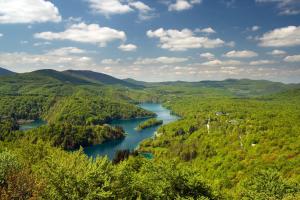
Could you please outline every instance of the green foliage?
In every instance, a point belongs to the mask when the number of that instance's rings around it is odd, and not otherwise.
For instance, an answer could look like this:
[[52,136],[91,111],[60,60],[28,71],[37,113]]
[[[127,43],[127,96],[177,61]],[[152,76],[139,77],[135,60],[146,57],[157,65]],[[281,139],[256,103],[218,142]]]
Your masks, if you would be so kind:
[[242,184],[241,199],[248,199],[265,200],[280,199],[284,199],[293,197],[296,198],[295,195],[296,193],[300,192],[299,186],[289,183],[285,181],[280,177],[279,173],[273,170],[263,170],[253,174],[253,175],[246,180]]
[[163,124],[163,120],[159,120],[155,118],[150,118],[152,119],[149,119],[139,124],[136,128],[136,130],[140,131],[147,128],[160,125]]
[[3,151],[2,153],[0,150],[0,185],[3,185],[7,182],[5,181],[8,175],[9,174],[19,169],[20,168],[20,164],[16,156],[13,154],[7,151]]
[[[67,152],[52,147],[46,143],[38,141],[34,144],[30,143],[26,140],[20,140],[15,143],[0,143],[0,149],[6,148],[14,154],[18,154],[18,161],[31,169],[30,176],[39,184],[34,187],[30,184],[25,184],[23,190],[27,189],[31,191],[34,189],[38,190],[37,194],[37,198],[48,199],[187,199],[191,198],[196,199],[218,199],[218,197],[203,180],[201,175],[197,170],[193,170],[188,167],[178,165],[176,162],[150,160],[140,157],[131,157],[117,165],[113,165],[107,158],[98,158],[94,160],[88,158],[81,150],[76,152]],[[23,180],[29,180],[24,178]]]
[[[71,74],[64,72],[59,72],[52,70],[41,70],[35,72],[2,77],[0,79],[0,116],[5,116],[12,117],[17,120],[35,120],[41,118],[51,122],[68,122],[79,125],[92,124],[102,124],[112,119],[126,119],[136,117],[152,116],[153,114],[138,107],[132,104],[133,100],[130,99],[130,93],[127,88],[106,86],[87,81],[81,77],[76,77]],[[124,96],[125,90],[128,94]]]
[[15,131],[19,129],[19,125],[17,124],[16,120],[10,117],[1,118],[0,116],[0,140],[2,140],[9,139],[11,136],[13,131]]
[[78,149],[80,146],[85,147],[91,145],[100,144],[108,140],[120,139],[125,137],[125,133],[122,127],[112,127],[108,125],[99,125],[93,126],[89,125],[85,126],[81,126],[73,125],[69,123],[57,123],[48,125],[26,132],[25,137],[32,141],[37,141],[35,140],[41,139],[45,141],[49,141],[53,146],[60,147],[67,150]]
[[[300,199],[299,187],[300,177],[300,143],[300,104],[299,85],[288,85],[266,81],[236,80],[214,81],[205,81],[192,83],[180,82],[156,83],[147,83],[128,80],[126,84],[121,80],[95,73],[83,71],[58,72],[53,70],[42,70],[36,72],[0,77],[0,191],[2,199],[218,199],[282,199],[287,200]],[[136,106],[135,102],[161,102],[175,114],[181,116],[180,120],[161,127],[155,139],[147,139],[140,146],[140,151],[153,153],[154,158],[149,160],[135,154],[133,156],[126,151],[120,154],[118,161],[113,163],[106,158],[89,159],[82,151],[67,152],[62,149],[72,149],[104,142],[111,139],[119,139],[125,136],[121,127],[112,127],[104,124],[114,119],[153,116],[153,114]],[[26,132],[18,131],[20,120],[33,120],[42,119],[49,121],[47,125]],[[140,126],[144,128],[161,122],[153,119]],[[122,82],[127,87],[121,87]]]
[[[238,198],[239,190],[243,181],[252,177],[253,172],[257,170],[271,167],[279,169],[278,173],[280,177],[284,177],[284,182],[300,182],[299,169],[300,164],[299,153],[300,127],[299,123],[300,119],[299,95],[295,95],[289,92],[289,98],[286,98],[287,94],[285,93],[281,94],[252,99],[246,98],[188,97],[183,97],[169,100],[164,104],[168,107],[175,113],[183,117],[181,120],[164,126],[159,129],[156,139],[148,139],[140,145],[140,150],[153,153],[156,159],[161,160],[166,160],[170,158],[176,158],[181,162],[199,169],[203,176],[212,184],[215,189],[220,191],[228,199]],[[283,190],[284,197],[292,195],[287,190]],[[227,113],[224,115],[215,115],[219,112]],[[274,189],[269,192],[276,196]],[[208,121],[210,126],[209,132],[207,127]],[[279,185],[274,181],[274,185]],[[295,191],[291,193],[295,195]]]
[[90,93],[92,92],[86,91],[81,90],[73,95],[63,100],[50,109],[49,114],[47,118],[49,122],[69,122],[73,124],[82,125],[93,125],[102,124],[108,122],[113,119],[128,119],[138,117],[150,116],[154,114],[144,110],[134,105],[124,102],[118,102],[109,98],[104,98],[100,96]]

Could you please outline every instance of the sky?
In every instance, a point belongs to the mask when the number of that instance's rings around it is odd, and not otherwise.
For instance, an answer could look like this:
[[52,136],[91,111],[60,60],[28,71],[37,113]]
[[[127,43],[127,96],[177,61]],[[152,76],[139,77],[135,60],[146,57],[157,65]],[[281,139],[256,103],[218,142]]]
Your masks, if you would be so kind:
[[80,70],[91,70],[108,74],[120,78],[132,78],[144,81],[178,81],[224,80],[230,78],[238,78],[261,79],[291,83],[300,83],[300,0],[294,0],[0,0],[0,67],[21,73],[42,69],[53,69],[61,71],[69,69]]

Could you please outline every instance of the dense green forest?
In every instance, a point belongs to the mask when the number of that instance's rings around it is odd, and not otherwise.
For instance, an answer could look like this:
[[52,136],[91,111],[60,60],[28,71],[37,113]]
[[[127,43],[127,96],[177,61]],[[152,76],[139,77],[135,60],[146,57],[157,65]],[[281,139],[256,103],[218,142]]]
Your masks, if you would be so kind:
[[[222,191],[223,195],[228,198],[240,199],[252,192],[257,195],[256,199],[279,199],[288,198],[290,193],[299,192],[300,172],[300,161],[299,156],[300,142],[300,89],[266,97],[256,98],[219,98],[187,97],[164,104],[183,118],[177,122],[161,127],[158,132],[159,137],[145,141],[139,147],[144,151],[152,152],[158,160],[177,159],[179,163],[184,163],[192,168],[197,168],[215,190]],[[279,186],[275,183],[268,183],[269,179],[264,180],[263,176],[269,176],[263,173],[274,174],[281,178],[287,188],[279,194],[266,194],[264,190],[273,190],[272,187],[285,187],[285,185]],[[247,184],[249,188],[259,189],[257,184],[262,184],[260,189],[262,194],[257,191],[244,191]],[[252,180],[259,175],[262,182]],[[295,190],[288,190],[291,186]]]
[[[300,86],[296,84],[285,84],[266,81],[239,80],[207,81],[191,83],[181,82],[159,83],[146,83],[133,80],[118,80],[93,72],[58,72],[51,70],[43,70],[30,73],[12,75],[0,77],[0,199],[262,199],[282,199],[287,200],[300,199]],[[139,151],[150,152],[154,155],[154,159],[147,159],[137,153],[126,153],[126,158],[114,163],[104,157],[88,158],[79,147],[102,143],[108,140],[119,139],[126,136],[122,127],[111,127],[108,123],[112,120],[145,117],[153,117],[154,114],[137,106],[137,102],[160,102],[182,119],[160,127],[157,136],[146,140],[140,144]],[[19,130],[19,120],[29,120],[44,119],[48,124],[25,132]],[[122,85],[123,81],[129,84]],[[106,78],[101,82],[102,77]]]
[[134,104],[137,102],[123,94],[122,90],[130,90],[130,88],[124,88],[121,86],[114,86],[122,81],[114,83],[113,80],[119,80],[111,78],[110,83],[113,85],[90,82],[85,79],[70,75],[70,72],[59,72],[52,70],[41,70],[30,73],[18,74],[11,76],[3,76],[0,80],[0,131],[0,138],[12,139],[11,135],[18,135],[18,138],[25,134],[21,134],[11,133],[18,130],[19,121],[43,119],[49,124],[39,130],[35,130],[34,137],[40,137],[50,142],[56,146],[60,146],[66,149],[72,149],[93,144],[101,143],[105,141],[123,137],[124,135],[123,131],[117,130],[113,127],[109,127],[105,124],[114,119],[128,119],[138,117],[146,117],[154,116],[154,113],[142,109]]
[[159,120],[155,118],[150,118],[152,119],[149,119],[139,124],[136,128],[136,130],[140,131],[147,128],[163,124],[163,120]]

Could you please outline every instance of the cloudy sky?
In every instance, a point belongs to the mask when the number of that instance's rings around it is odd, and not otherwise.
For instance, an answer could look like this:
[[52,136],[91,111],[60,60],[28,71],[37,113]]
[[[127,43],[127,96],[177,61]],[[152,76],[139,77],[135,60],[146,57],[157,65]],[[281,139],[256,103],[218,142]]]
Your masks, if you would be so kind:
[[289,83],[300,82],[300,0],[295,0],[0,0],[0,66],[18,72],[27,72],[39,69],[52,69],[61,70],[72,69],[91,70],[108,74],[121,78],[133,78],[146,81],[159,81],[182,80],[188,81],[211,80],[222,80],[228,78],[241,78],[264,79]]

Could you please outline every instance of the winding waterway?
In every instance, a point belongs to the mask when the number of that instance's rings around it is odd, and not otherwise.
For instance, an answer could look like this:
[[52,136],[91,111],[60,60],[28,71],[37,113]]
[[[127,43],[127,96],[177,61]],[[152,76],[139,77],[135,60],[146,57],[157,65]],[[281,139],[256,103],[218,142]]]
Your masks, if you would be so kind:
[[[148,119],[131,119],[129,120],[118,120],[112,121],[111,125],[116,126],[122,126],[127,134],[125,138],[123,139],[106,142],[102,144],[98,145],[91,146],[84,149],[84,151],[87,155],[92,157],[101,156],[107,156],[111,159],[114,158],[116,151],[121,150],[127,149],[134,150],[139,144],[139,143],[145,139],[152,137],[159,126],[152,127],[145,129],[141,131],[136,131],[135,129],[139,124]],[[179,118],[176,116],[171,114],[169,109],[164,108],[161,104],[149,103],[140,104],[140,107],[153,112],[157,114],[157,119],[162,120],[166,124],[177,120]]]

